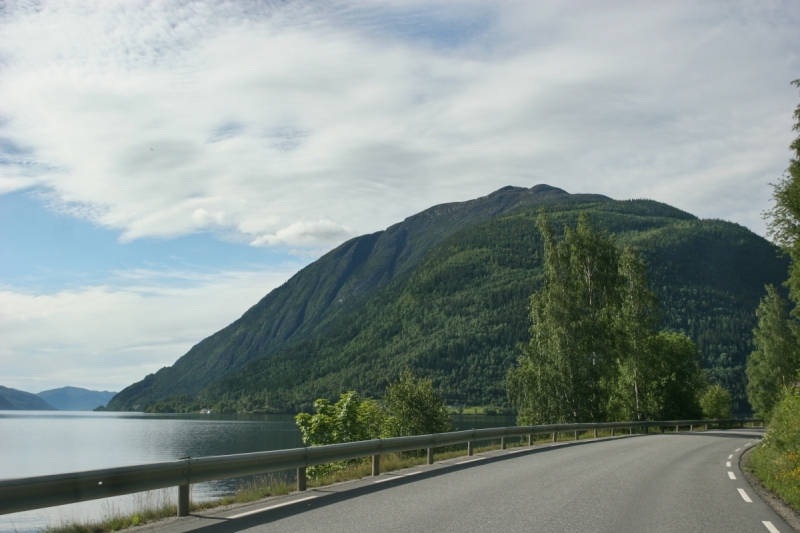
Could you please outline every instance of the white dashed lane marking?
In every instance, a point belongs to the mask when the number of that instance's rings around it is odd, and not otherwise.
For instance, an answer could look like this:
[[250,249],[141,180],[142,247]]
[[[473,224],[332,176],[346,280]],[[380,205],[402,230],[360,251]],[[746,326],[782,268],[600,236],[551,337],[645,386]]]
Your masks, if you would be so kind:
[[737,489],[744,501],[748,503],[752,503],[752,501],[743,488],[739,488]]
[[310,496],[308,497],[267,507],[231,516],[226,517],[230,519],[235,519],[244,517],[274,509],[306,501],[317,498],[317,496]]
[[735,451],[735,452],[739,452],[741,449],[742,448],[737,448]]
[[728,459],[730,459],[734,456],[733,455],[734,454],[729,455]]
[[780,531],[769,521],[761,521],[770,533],[780,533]]
[[731,467],[731,462],[729,461],[726,462],[726,467]]
[[730,479],[735,480],[736,478],[735,474],[731,471],[728,471],[728,475]]

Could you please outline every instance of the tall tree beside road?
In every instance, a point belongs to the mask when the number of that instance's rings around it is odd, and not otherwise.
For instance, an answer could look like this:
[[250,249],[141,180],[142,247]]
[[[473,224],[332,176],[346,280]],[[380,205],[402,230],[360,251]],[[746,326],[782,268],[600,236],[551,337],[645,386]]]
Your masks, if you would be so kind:
[[658,301],[649,288],[645,264],[636,250],[627,247],[620,257],[619,268],[623,281],[621,292],[621,307],[617,326],[620,333],[618,347],[625,353],[625,357],[619,358],[620,368],[618,396],[620,400],[618,404],[624,412],[618,414],[619,417],[639,420],[647,419],[649,414],[656,411],[656,406],[651,404],[650,389],[655,363],[653,356],[658,354],[657,345],[651,340],[655,334],[661,317],[658,311]]
[[703,384],[698,350],[691,340],[680,334],[658,333],[658,301],[649,290],[645,264],[634,249],[626,249],[620,254],[614,236],[596,230],[586,215],[579,217],[577,229],[565,228],[563,240],[557,241],[547,217],[543,212],[536,223],[544,241],[544,282],[542,288],[530,297],[531,339],[507,376],[508,397],[518,410],[520,424],[536,424],[558,422],[597,422],[611,419],[660,418],[667,413],[677,418],[698,413],[697,394]]
[[531,297],[531,340],[520,357],[518,366],[510,370],[507,379],[511,401],[518,409],[522,423],[541,423],[545,421],[599,421],[605,419],[608,400],[606,381],[614,370],[613,350],[615,342],[613,325],[620,302],[619,254],[612,236],[596,230],[586,215],[581,214],[576,230],[566,227],[564,240],[557,242],[546,214],[541,213],[536,223],[544,242],[544,287]]
[[[800,367],[800,323],[800,271],[800,135],[789,146],[793,152],[786,174],[774,185],[773,198],[776,204],[764,214],[768,221],[768,233],[790,258],[789,277],[785,284],[789,289],[789,295],[794,305],[792,311],[787,311],[787,304],[773,286],[767,286],[767,295],[762,300],[756,312],[758,323],[754,331],[755,349],[748,358],[746,371],[748,379],[747,392],[750,403],[760,415],[768,418],[781,397],[784,389]],[[800,132],[800,104],[793,114],[796,122],[792,130]],[[800,79],[791,83],[800,88]]]
[[[782,249],[788,253],[791,259],[787,284],[790,291],[790,297],[796,304],[800,302],[800,135],[789,145],[794,154],[790,159],[790,163],[785,175],[774,186],[773,197],[776,204],[765,214],[768,221],[768,233]],[[795,124],[792,130],[800,132],[800,104],[794,112]],[[796,316],[800,316],[800,308],[796,307],[792,312]],[[800,79],[791,82],[800,88]]]
[[750,402],[759,416],[769,419],[774,408],[781,399],[784,388],[790,385],[796,378],[797,372],[800,367],[800,344],[798,344],[798,323],[789,315],[787,302],[780,295],[775,287],[770,285],[767,289],[767,294],[761,302],[756,312],[758,324],[754,331],[754,339],[755,349],[748,359],[746,372],[748,380],[747,391]]

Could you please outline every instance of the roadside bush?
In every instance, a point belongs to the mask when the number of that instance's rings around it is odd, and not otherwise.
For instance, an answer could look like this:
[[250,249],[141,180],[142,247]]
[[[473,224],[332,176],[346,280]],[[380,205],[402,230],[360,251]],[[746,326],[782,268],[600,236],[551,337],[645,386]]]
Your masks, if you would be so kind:
[[[298,414],[295,419],[305,443],[313,446],[360,441],[379,437],[386,417],[384,413],[374,400],[364,399],[356,392],[350,391],[340,395],[340,400],[332,405],[328,399],[319,399],[314,402],[315,414],[303,413]],[[363,459],[354,460],[308,467],[307,474],[313,479],[330,475],[351,465],[365,460]]]
[[775,492],[798,511],[800,511],[800,388],[785,391],[783,398],[776,407],[761,444],[752,452],[751,459],[755,474],[769,488]]
[[[363,399],[357,392],[351,391],[341,394],[339,401],[332,405],[328,399],[319,399],[314,402],[315,414],[301,413],[294,418],[305,443],[312,446],[360,441],[382,437],[408,436],[453,431],[453,424],[444,398],[435,391],[430,380],[416,377],[409,369],[401,373],[399,381],[390,384],[381,403],[368,399]],[[312,479],[330,476],[352,465],[362,462],[367,459],[358,459],[349,461],[308,467],[307,474]],[[413,452],[402,455],[417,455]]]

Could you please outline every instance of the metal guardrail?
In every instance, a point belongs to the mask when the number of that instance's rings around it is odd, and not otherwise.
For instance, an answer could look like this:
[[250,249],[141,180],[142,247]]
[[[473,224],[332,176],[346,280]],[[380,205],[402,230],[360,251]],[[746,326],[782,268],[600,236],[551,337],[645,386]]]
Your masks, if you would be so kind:
[[528,445],[533,444],[533,435],[552,434],[554,442],[559,433],[575,432],[576,439],[580,432],[595,431],[612,429],[612,437],[617,430],[644,428],[645,432],[653,428],[689,427],[715,425],[719,426],[763,422],[763,419],[743,419],[623,422],[560,424],[477,429],[436,434],[378,439],[348,443],[222,456],[212,456],[157,463],[35,477],[0,480],[0,514],[5,514],[178,486],[178,516],[186,516],[189,510],[189,486],[195,483],[284,470],[297,469],[298,490],[305,490],[306,468],[310,466],[372,456],[372,475],[380,474],[380,454],[428,449],[428,464],[433,464],[433,452],[436,447],[467,443],[468,455],[472,455],[474,442],[500,439],[504,449],[508,438],[528,438]]

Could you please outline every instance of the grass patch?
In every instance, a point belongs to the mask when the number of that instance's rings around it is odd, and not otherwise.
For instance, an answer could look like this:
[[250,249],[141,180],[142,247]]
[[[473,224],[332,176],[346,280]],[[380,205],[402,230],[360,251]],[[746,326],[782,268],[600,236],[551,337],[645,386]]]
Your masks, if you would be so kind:
[[751,454],[752,473],[769,489],[780,497],[796,511],[800,513],[800,389],[786,394],[775,410],[761,444],[756,447]]
[[134,506],[136,510],[132,513],[124,513],[111,504],[105,506],[103,515],[99,520],[85,521],[76,520],[68,521],[63,521],[56,525],[49,525],[42,529],[42,533],[98,533],[118,531],[164,518],[177,515],[177,506],[167,489],[156,491],[151,491],[134,494]]

